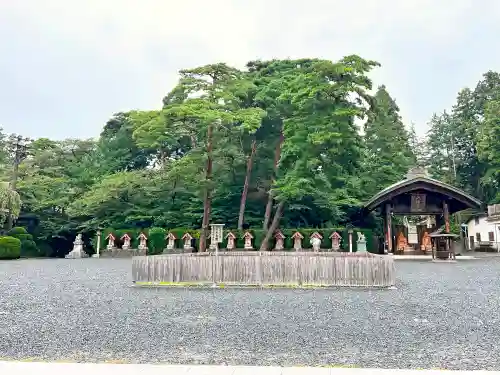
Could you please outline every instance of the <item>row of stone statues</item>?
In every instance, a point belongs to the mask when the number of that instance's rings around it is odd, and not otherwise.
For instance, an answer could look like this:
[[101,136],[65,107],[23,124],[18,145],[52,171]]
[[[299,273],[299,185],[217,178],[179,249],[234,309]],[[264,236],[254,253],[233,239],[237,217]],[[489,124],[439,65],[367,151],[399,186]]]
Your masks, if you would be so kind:
[[[320,233],[315,232],[310,235],[310,242],[314,251],[319,251],[321,248],[323,237]],[[329,237],[331,244],[330,250],[334,251],[339,251],[342,238],[338,232],[333,232]],[[274,235],[275,241],[275,245],[274,250],[285,250],[284,242],[285,238],[282,232],[278,230]],[[304,236],[298,231],[291,236],[293,240],[293,249],[299,251],[303,249],[302,243]],[[248,231],[241,237],[244,241],[244,250],[254,250],[253,244],[254,236]],[[193,250],[193,237],[190,233],[186,233],[180,238],[183,242],[183,250]],[[226,250],[235,250],[237,237],[233,232],[229,232],[226,236],[227,242]],[[166,249],[171,250],[176,248],[175,241],[179,239],[171,232],[168,232],[165,238],[167,242]],[[357,251],[360,252],[366,251],[366,240],[364,235],[358,231],[357,246]],[[131,248],[131,243],[132,237],[125,233],[120,239],[122,242],[122,250],[128,250]],[[116,249],[116,237],[111,233],[106,237],[107,243],[106,250],[112,250]],[[138,250],[146,250],[148,237],[143,233],[138,236],[139,241]],[[349,249],[352,249],[352,239],[349,235]]]

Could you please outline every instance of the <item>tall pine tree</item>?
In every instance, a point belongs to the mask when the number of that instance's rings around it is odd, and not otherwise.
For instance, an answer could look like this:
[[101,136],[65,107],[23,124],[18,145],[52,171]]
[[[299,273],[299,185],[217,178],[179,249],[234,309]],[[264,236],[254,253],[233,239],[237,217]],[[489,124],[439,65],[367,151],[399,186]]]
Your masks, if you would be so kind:
[[408,169],[416,163],[416,159],[409,142],[409,134],[402,121],[397,104],[388,92],[385,86],[380,86],[375,94],[372,107],[369,113],[367,121],[365,125],[365,169],[366,173],[365,184],[365,190],[367,194],[371,195],[383,188],[403,178]]

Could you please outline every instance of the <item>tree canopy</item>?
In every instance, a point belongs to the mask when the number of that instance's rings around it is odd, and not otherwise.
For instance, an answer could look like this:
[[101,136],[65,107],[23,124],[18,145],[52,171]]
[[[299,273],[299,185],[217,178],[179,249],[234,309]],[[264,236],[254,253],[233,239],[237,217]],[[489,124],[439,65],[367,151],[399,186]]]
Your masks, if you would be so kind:
[[[222,63],[181,70],[177,84],[166,93],[159,109],[146,111],[135,110],[113,114],[97,138],[57,140],[41,138],[31,142],[15,173],[16,187],[22,202],[20,220],[31,220],[37,241],[83,232],[91,232],[100,227],[128,228],[135,227],[200,228],[206,232],[209,223],[218,222],[232,228],[264,228],[270,234],[277,227],[331,227],[359,220],[359,209],[363,201],[388,185],[402,179],[409,168],[417,164],[427,167],[435,178],[451,183],[490,203],[499,202],[500,160],[500,75],[495,72],[486,72],[475,88],[461,90],[453,107],[431,117],[426,138],[418,137],[413,124],[405,124],[389,88],[383,85],[374,89],[369,76],[379,63],[353,55],[337,61],[307,58],[249,62],[242,71]],[[13,158],[7,133],[0,132],[0,162],[3,182],[13,180]]]

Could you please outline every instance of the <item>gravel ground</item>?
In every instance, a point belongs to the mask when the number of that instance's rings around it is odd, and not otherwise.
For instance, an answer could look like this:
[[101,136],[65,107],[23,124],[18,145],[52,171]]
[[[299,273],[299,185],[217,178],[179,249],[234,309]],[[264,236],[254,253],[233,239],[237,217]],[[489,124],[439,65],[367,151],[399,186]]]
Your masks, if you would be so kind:
[[30,260],[0,262],[0,359],[97,361],[154,363],[276,365],[351,365],[363,367],[407,368],[500,369],[500,316],[498,312],[500,257],[450,264],[410,261],[397,262],[398,290],[367,290],[345,289],[323,290],[241,290],[234,289],[214,290],[152,289],[131,287],[130,259]]

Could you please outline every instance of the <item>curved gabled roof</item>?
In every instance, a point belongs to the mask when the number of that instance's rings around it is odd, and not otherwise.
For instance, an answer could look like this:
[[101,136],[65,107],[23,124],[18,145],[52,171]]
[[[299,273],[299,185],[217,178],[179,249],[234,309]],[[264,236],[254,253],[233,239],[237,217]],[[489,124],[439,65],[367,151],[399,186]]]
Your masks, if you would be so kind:
[[443,182],[436,180],[425,175],[411,175],[406,179],[398,182],[382,190],[364,204],[364,208],[370,211],[373,210],[392,198],[398,195],[421,189],[433,191],[446,195],[462,203],[464,208],[479,208],[482,206],[482,202],[462,190]]

